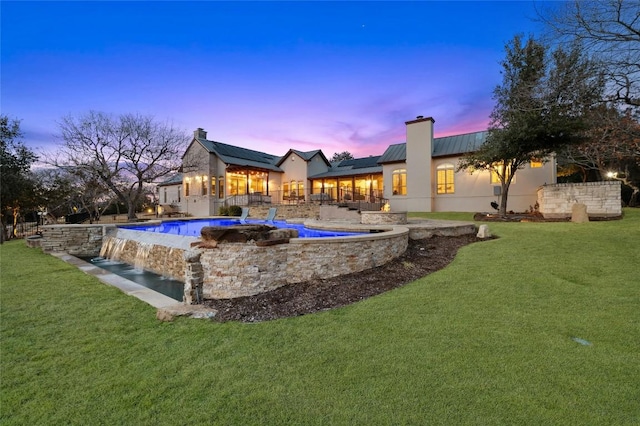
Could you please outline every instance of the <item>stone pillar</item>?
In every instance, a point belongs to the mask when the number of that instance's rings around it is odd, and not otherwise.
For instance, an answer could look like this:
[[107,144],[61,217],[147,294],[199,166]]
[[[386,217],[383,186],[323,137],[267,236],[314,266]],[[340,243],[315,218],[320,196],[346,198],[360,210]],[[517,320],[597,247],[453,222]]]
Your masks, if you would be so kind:
[[200,258],[203,251],[195,249],[193,250],[184,251],[184,259],[186,264],[185,268],[184,301],[185,304],[201,304],[203,299],[202,289],[204,277],[204,274]]

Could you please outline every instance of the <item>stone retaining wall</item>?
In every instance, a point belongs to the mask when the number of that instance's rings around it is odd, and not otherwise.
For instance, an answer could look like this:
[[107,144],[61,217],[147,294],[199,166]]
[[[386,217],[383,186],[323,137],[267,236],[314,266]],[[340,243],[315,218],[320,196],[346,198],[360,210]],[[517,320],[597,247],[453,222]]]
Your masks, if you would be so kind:
[[407,212],[397,212],[375,211],[361,211],[361,224],[406,224],[407,222]]
[[114,225],[101,225],[96,224],[92,225],[47,225],[42,227],[42,238],[40,242],[40,246],[44,252],[57,252],[64,251],[74,256],[83,257],[95,256],[99,255],[104,236],[108,229],[114,228]]
[[602,182],[570,183],[544,185],[537,190],[539,210],[545,218],[566,218],[572,216],[572,206],[579,203],[587,206],[587,214],[591,217],[616,217],[622,215],[621,190],[621,183],[617,181],[606,181]]
[[[187,277],[189,289],[195,289],[201,285],[203,298],[229,298],[253,295],[286,285],[314,279],[323,279],[360,271],[382,265],[405,252],[408,244],[408,228],[400,227],[384,233],[342,238],[338,237],[317,239],[291,239],[290,243],[263,247],[259,247],[252,243],[222,243],[211,249],[197,249],[199,256],[189,253],[185,255],[202,265],[202,274],[198,268],[192,268],[197,272],[194,278]],[[201,277],[202,283],[197,282]]]
[[319,217],[320,205],[316,204],[307,203],[305,204],[289,205],[285,204],[273,205],[251,206],[249,212],[248,218],[253,219],[266,219],[270,207],[276,207],[277,209],[275,220],[285,220],[295,218],[301,218],[318,219]]

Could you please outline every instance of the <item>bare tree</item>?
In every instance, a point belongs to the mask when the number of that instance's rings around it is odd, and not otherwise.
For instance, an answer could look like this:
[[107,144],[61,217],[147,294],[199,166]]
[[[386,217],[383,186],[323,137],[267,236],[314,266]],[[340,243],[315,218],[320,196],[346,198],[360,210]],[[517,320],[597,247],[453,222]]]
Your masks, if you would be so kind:
[[176,128],[170,123],[156,122],[153,117],[133,114],[125,114],[114,116],[99,112],[91,111],[78,117],[69,116],[63,117],[59,124],[61,144],[57,156],[49,161],[53,164],[84,175],[93,177],[105,184],[128,209],[128,219],[136,219],[135,208],[143,197],[145,184],[157,182],[161,178],[179,169],[182,155],[189,139],[185,132]]
[[606,71],[610,92],[610,100],[618,101],[633,107],[640,107],[640,3],[636,0],[608,0],[592,1],[574,0],[561,5],[556,11],[550,12],[546,10],[540,13],[542,20],[547,24],[555,40],[568,43],[579,43],[596,59],[601,63]]
[[558,153],[559,160],[578,168],[585,182],[590,171],[595,171],[599,180],[612,179],[619,180],[633,190],[629,205],[637,205],[640,201],[640,138],[640,125],[633,117],[629,111],[623,113],[611,105],[602,104],[590,111],[588,116],[590,124],[584,135],[584,141],[577,145],[567,147]]

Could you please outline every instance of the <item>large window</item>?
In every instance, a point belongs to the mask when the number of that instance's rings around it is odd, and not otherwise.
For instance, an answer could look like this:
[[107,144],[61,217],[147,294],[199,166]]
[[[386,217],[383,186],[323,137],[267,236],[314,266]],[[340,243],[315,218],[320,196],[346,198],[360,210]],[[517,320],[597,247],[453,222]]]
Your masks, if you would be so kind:
[[242,173],[227,173],[228,194],[229,196],[238,195],[245,195],[247,191],[247,178],[246,174]]
[[395,169],[392,173],[392,181],[393,195],[406,195],[406,169]]
[[185,196],[190,196],[190,182],[186,181],[185,184]]
[[211,177],[211,196],[215,198],[216,196],[216,177],[214,176],[215,177]]
[[454,175],[454,165],[449,163],[437,165],[436,171],[437,191],[438,194],[450,194],[455,192]]

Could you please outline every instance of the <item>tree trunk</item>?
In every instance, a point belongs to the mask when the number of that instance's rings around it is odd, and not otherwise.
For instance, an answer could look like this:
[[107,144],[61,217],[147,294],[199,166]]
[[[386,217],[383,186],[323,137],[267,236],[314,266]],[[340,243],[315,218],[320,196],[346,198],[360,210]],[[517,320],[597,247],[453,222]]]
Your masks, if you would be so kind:
[[7,239],[8,241],[8,231],[5,223],[4,222],[3,218],[1,219],[0,220],[0,227],[1,225],[0,234],[0,244],[3,244]]
[[501,186],[501,199],[499,209],[499,215],[503,217],[506,217],[507,207],[507,201],[508,197],[509,185],[502,183]]
[[127,219],[130,221],[135,221],[137,218],[135,211],[135,205],[133,201],[134,200],[128,199],[127,202],[128,211],[127,214]]
[[19,214],[19,209],[17,208],[13,208],[12,211],[13,221],[13,225],[12,234],[13,238],[17,238],[18,237],[17,230],[17,225]]

